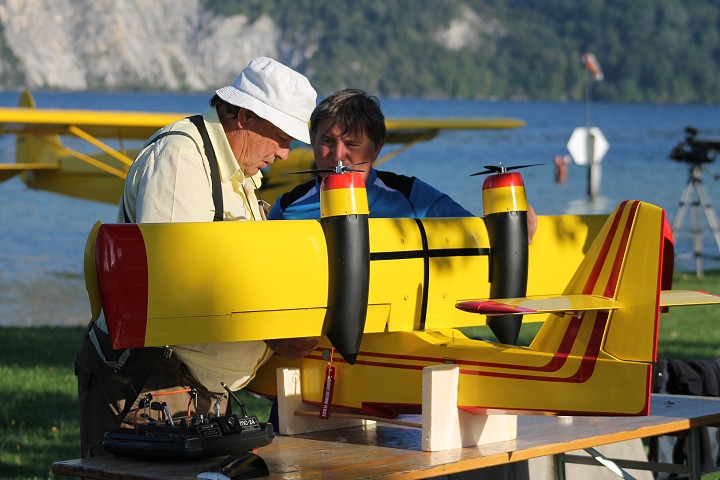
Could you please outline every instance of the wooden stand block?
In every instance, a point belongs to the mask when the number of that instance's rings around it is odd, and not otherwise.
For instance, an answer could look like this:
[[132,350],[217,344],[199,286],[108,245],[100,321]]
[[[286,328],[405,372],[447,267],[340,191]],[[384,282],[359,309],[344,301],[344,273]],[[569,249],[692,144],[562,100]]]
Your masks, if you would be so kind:
[[439,365],[423,368],[422,417],[422,451],[437,451],[515,439],[517,435],[517,415],[473,415],[457,409],[459,367],[454,365]]
[[[517,417],[513,415],[473,415],[457,409],[459,367],[450,364],[423,368],[422,417],[421,449],[425,451],[437,451],[515,439],[517,434]],[[301,392],[300,370],[293,368],[278,368],[277,379],[279,430],[282,435],[289,435],[372,424],[375,420],[341,417],[339,413],[336,418],[320,419],[317,413],[317,406],[303,404]]]
[[317,412],[317,407],[304,404],[302,400],[300,377],[300,370],[295,368],[278,368],[276,372],[279,426],[280,434],[289,435],[371,424],[376,422],[368,420],[360,419],[332,418],[332,412],[329,419],[322,419],[317,416],[297,416],[294,412]]

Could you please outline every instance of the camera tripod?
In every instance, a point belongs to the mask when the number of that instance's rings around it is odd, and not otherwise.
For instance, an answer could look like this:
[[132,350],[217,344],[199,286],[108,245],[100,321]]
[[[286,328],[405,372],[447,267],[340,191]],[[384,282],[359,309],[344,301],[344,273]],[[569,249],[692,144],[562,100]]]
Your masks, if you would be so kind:
[[720,228],[717,217],[701,180],[702,168],[699,164],[695,164],[690,167],[689,180],[681,196],[677,212],[672,225],[673,231],[677,231],[681,228],[688,206],[690,210],[690,231],[693,236],[693,250],[696,268],[696,277],[703,278],[702,232],[703,222],[699,211],[703,210],[719,251],[720,251]]

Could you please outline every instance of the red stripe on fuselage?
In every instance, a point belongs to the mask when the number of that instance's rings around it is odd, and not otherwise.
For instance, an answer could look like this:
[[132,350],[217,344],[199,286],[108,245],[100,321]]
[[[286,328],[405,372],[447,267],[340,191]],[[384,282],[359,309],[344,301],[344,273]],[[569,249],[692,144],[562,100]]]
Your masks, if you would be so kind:
[[[572,376],[563,378],[551,377],[542,377],[517,373],[477,371],[460,368],[460,374],[482,376],[543,381],[580,383],[588,378],[592,373],[599,351],[607,319],[607,312],[599,312],[605,316],[599,315],[595,321],[589,342],[578,369]],[[581,318],[573,317],[570,321],[558,350],[546,365],[540,366],[514,365],[490,362],[450,359],[458,366],[468,366],[517,370],[529,372],[541,372],[550,373],[558,371],[565,364],[571,349],[577,337],[581,323]],[[361,351],[355,364],[375,367],[408,370],[421,370],[425,367],[444,363],[448,358],[417,356]],[[381,359],[404,360],[424,363],[420,365],[364,360],[369,357]],[[309,359],[327,362],[321,355],[312,354],[305,357]],[[341,358],[337,362],[344,362]]]
[[[560,343],[558,350],[545,365],[537,366],[515,365],[459,359],[444,357],[433,357],[362,351],[359,354],[355,365],[364,365],[385,368],[414,369],[419,370],[425,367],[444,363],[448,360],[452,360],[452,363],[461,366],[466,366],[510,369],[541,372],[553,372],[559,370],[565,363],[578,334],[581,323],[580,318],[572,317],[563,338]],[[365,358],[371,358],[401,360],[416,362],[425,362],[421,365],[415,365],[363,360]],[[320,355],[312,354],[305,357],[313,360],[328,361]],[[345,361],[338,358],[338,362]]]
[[[597,312],[597,316],[594,320],[592,332],[586,349],[579,366],[575,373],[568,377],[539,377],[531,375],[502,373],[496,372],[482,372],[460,369],[460,374],[485,376],[507,378],[525,380],[535,380],[545,382],[570,383],[581,383],[589,379],[594,371],[601,345],[604,331],[607,323],[607,312]],[[534,371],[530,367],[523,370]]]
[[608,233],[605,239],[587,280],[584,288],[582,292],[584,294],[591,294],[602,270],[612,243],[612,240],[617,230],[622,214],[627,202],[622,202],[618,208],[618,212],[614,217]]
[[629,239],[637,210],[639,207],[639,201],[633,202],[629,213],[626,220],[617,254],[614,260],[609,278],[604,292],[604,296],[612,298],[615,298],[619,275],[628,246]]

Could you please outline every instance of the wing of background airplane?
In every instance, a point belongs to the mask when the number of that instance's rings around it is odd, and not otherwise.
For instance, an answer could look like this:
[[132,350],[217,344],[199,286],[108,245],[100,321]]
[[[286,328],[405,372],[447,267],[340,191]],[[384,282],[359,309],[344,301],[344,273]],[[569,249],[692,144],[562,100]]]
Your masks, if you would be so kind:
[[[20,173],[24,182],[31,188],[49,191],[65,195],[116,204],[119,199],[126,174],[140,144],[163,126],[183,116],[177,113],[162,113],[48,109],[36,109],[33,96],[28,92],[22,92],[18,108],[0,108],[0,133],[16,135],[15,163],[0,163],[0,182]],[[83,145],[80,149],[73,148],[67,143]]]
[[[0,182],[20,174],[28,187],[109,203],[117,203],[126,174],[142,143],[160,128],[187,115],[180,113],[165,113],[52,109],[38,109],[30,92],[23,92],[17,108],[0,108],[0,133],[17,136],[15,163],[0,163]],[[522,127],[523,121],[505,118],[391,119],[387,120],[388,144],[402,145],[378,160],[379,165],[419,142],[430,140],[443,130],[504,129]],[[287,162],[279,162],[265,173],[261,197],[272,203],[278,195],[312,178],[312,174],[292,175],[288,173],[312,168],[314,163],[311,150],[305,148],[294,148]],[[79,144],[78,148],[71,148],[70,144]]]

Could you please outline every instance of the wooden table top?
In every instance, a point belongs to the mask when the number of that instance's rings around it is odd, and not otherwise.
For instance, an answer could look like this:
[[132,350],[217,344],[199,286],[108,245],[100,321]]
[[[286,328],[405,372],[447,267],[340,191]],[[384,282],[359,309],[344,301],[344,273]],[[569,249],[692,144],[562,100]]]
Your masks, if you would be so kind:
[[[268,465],[271,479],[413,479],[430,477],[518,461],[638,438],[642,438],[682,431],[701,426],[720,425],[720,398],[667,395],[653,395],[650,416],[634,417],[558,417],[524,416],[518,418],[518,432],[516,440],[436,452],[422,452],[421,447],[421,430],[398,425],[378,424],[290,436],[276,436],[272,443],[258,452]],[[222,461],[218,458],[181,462],[158,462],[132,458],[108,456],[55,462],[52,466],[53,473],[99,479],[195,479],[197,474]]]

